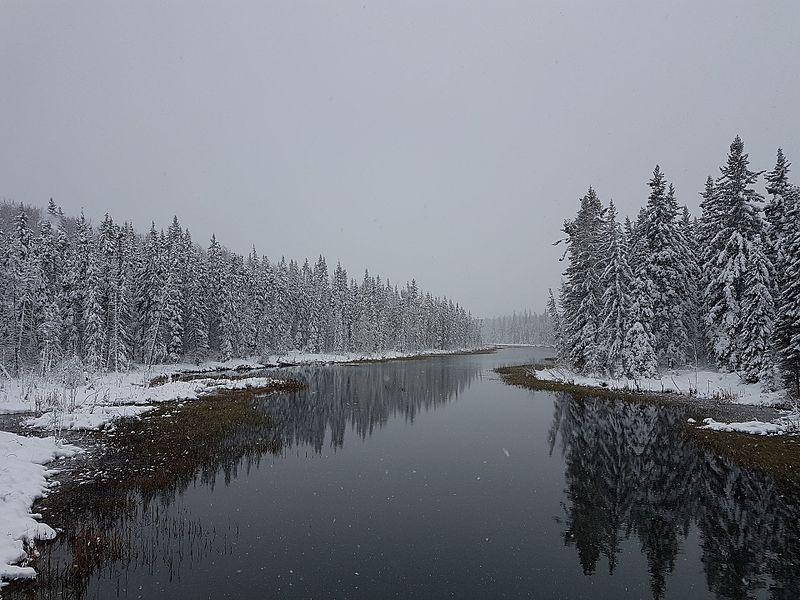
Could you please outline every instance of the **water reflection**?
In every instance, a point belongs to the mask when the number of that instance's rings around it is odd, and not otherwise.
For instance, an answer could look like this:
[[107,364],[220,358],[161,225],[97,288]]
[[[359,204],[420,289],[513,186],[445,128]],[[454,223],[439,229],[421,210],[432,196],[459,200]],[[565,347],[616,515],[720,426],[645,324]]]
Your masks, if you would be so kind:
[[575,547],[585,575],[594,574],[603,556],[611,573],[618,565],[621,541],[636,538],[647,561],[653,599],[664,597],[668,578],[694,527],[697,531],[708,589],[721,599],[755,598],[760,589],[774,599],[800,598],[800,507],[795,496],[780,489],[771,478],[749,471],[692,443],[683,432],[684,413],[672,407],[636,404],[598,399],[580,399],[563,393],[557,396],[549,438],[551,451],[558,446],[564,455],[566,483],[563,524],[564,544]]
[[88,595],[91,581],[114,581],[117,597],[126,597],[133,593],[128,588],[127,574],[137,572],[150,576],[159,573],[165,586],[216,557],[230,554],[238,533],[237,525],[229,520],[207,522],[193,515],[182,503],[183,494],[192,487],[214,488],[220,479],[228,486],[244,470],[257,468],[264,454],[280,453],[280,442],[271,435],[271,420],[259,399],[245,393],[232,397],[187,404],[182,410],[166,407],[147,414],[141,419],[120,423],[115,433],[100,438],[105,446],[102,456],[91,460],[77,478],[66,480],[57,493],[40,501],[36,507],[52,525],[65,530],[55,541],[43,543],[36,565],[38,575],[35,582],[17,582],[2,593],[8,598],[82,598]]
[[[241,590],[276,591],[290,568],[308,576],[285,596],[401,597],[430,589],[430,595],[520,597],[535,589],[540,596],[585,598],[587,586],[609,586],[606,571],[636,598],[649,583],[653,599],[677,594],[677,577],[688,577],[698,595],[722,598],[800,598],[800,505],[795,494],[779,488],[771,478],[749,471],[694,444],[684,433],[683,409],[508,388],[497,379],[475,385],[506,354],[495,357],[460,357],[351,366],[293,368],[279,372],[306,381],[304,391],[190,404],[164,422],[174,429],[151,429],[157,423],[132,423],[106,455],[101,473],[46,500],[48,521],[66,526],[65,534],[45,549],[37,585],[4,589],[4,597],[134,597],[142,584],[149,597],[241,596]],[[411,423],[448,404],[446,437],[438,424],[379,431],[395,419]],[[239,584],[221,574],[201,589],[191,586],[223,565],[245,566],[252,559]],[[407,435],[415,436],[411,459],[403,455]],[[284,451],[291,447],[312,449],[313,457]],[[375,435],[370,449],[353,441]],[[537,487],[535,513],[527,492]],[[326,494],[323,501],[315,496],[317,481]],[[256,499],[230,504],[233,495]],[[560,537],[568,551],[552,548]],[[531,565],[533,554],[548,564]],[[372,450],[379,452],[380,468],[373,461]]]
[[330,447],[341,448],[348,425],[362,439],[371,435],[375,429],[383,426],[392,418],[401,417],[411,423],[422,412],[432,410],[455,399],[469,387],[473,380],[481,376],[483,369],[480,361],[464,359],[434,359],[423,361],[402,361],[340,367],[307,367],[287,370],[287,375],[299,378],[307,383],[307,389],[296,393],[265,397],[265,407],[273,417],[275,437],[286,447],[297,445],[310,445],[318,452],[324,449],[327,432],[330,432]]
[[120,426],[96,470],[93,466],[81,481],[67,482],[61,492],[39,503],[49,522],[66,530],[62,536],[44,545],[35,585],[23,581],[4,591],[8,598],[103,597],[91,584],[113,582],[117,597],[127,597],[136,590],[136,577],[159,577],[165,589],[224,555],[231,554],[237,543],[238,527],[231,519],[221,523],[196,517],[182,505],[182,495],[193,486],[214,489],[221,480],[226,487],[240,475],[260,467],[263,457],[280,454],[285,446],[309,445],[321,452],[328,434],[332,448],[342,448],[348,425],[363,439],[393,418],[400,417],[412,422],[418,415],[457,398],[482,371],[479,361],[441,358],[423,361],[380,363],[356,366],[300,367],[279,370],[276,375],[305,381],[303,390],[191,403],[165,417],[158,412]]

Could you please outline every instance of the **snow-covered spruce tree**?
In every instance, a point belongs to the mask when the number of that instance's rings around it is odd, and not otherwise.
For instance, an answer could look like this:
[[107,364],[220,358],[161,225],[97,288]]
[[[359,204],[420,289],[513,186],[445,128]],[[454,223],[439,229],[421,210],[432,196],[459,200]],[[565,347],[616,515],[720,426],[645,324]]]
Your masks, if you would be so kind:
[[184,232],[183,244],[187,259],[182,285],[185,292],[184,315],[183,320],[185,324],[183,355],[199,361],[207,357],[209,352],[208,313],[207,294],[209,277],[205,252],[194,246],[189,229]]
[[547,309],[550,320],[552,324],[553,337],[553,341],[556,352],[557,360],[560,362],[565,357],[565,351],[563,339],[561,320],[561,315],[555,298],[552,289],[548,289],[548,298]]
[[775,167],[765,175],[766,183],[766,189],[770,197],[765,208],[766,236],[768,257],[776,270],[776,291],[780,293],[783,274],[783,259],[785,252],[784,246],[789,240],[793,232],[787,213],[787,198],[790,194],[791,188],[788,178],[791,165],[786,158],[781,148],[778,148]]
[[800,224],[797,209],[797,189],[790,184],[788,177],[791,165],[779,147],[775,167],[766,174],[767,188],[770,198],[765,209],[766,223],[767,252],[774,268],[774,289],[775,319],[770,357],[778,367],[779,374],[775,373],[775,379],[782,379],[786,388],[793,397],[800,399],[800,352],[793,348],[792,337],[798,333],[797,321],[800,315],[795,278],[798,271],[796,264],[798,248],[796,241]]
[[243,356],[242,331],[243,321],[242,317],[246,312],[243,286],[245,282],[243,256],[232,254],[223,261],[222,286],[222,300],[220,314],[220,356],[223,362],[237,356]]
[[783,285],[778,304],[776,331],[777,350],[783,382],[792,398],[800,401],[800,188],[792,187],[787,191],[786,216],[788,227],[794,227],[793,232],[784,243],[783,276]]
[[99,261],[97,250],[92,248],[88,256],[88,262],[86,275],[83,313],[85,318],[85,335],[84,346],[85,362],[91,369],[98,370],[103,369],[105,323],[104,322],[104,312],[102,304],[102,292]]
[[644,207],[639,213],[636,224],[628,228],[630,232],[626,237],[628,244],[628,263],[631,270],[630,297],[631,301],[627,313],[627,329],[623,338],[622,363],[624,376],[633,379],[655,376],[657,369],[657,361],[654,336],[652,330],[653,315],[652,302],[655,292],[653,284],[645,275],[646,257],[646,239],[643,234],[646,215]]
[[653,315],[650,299],[655,294],[652,284],[641,272],[634,276],[632,283],[632,301],[629,311],[629,325],[624,338],[621,358],[624,375],[631,379],[654,377],[657,371],[657,362],[654,337],[651,331],[651,326]]
[[161,304],[163,299],[161,291],[163,284],[164,272],[162,264],[162,251],[158,233],[153,222],[149,231],[146,235],[138,256],[135,277],[135,291],[134,300],[136,323],[134,339],[138,352],[138,359],[147,364],[151,364],[163,355],[160,347],[163,315]]
[[324,257],[320,255],[310,275],[307,283],[308,303],[308,318],[309,322],[307,347],[310,352],[318,353],[326,348],[326,342],[329,319],[329,309],[330,295],[327,266]]
[[172,222],[167,231],[165,252],[165,274],[162,293],[163,335],[163,345],[165,349],[166,359],[171,362],[176,362],[181,358],[183,350],[184,322],[184,289],[182,285],[186,259],[184,253],[183,232],[176,215]]
[[53,230],[51,219],[56,219],[57,209],[51,198],[47,217],[40,223],[40,233],[36,242],[37,249],[36,253],[39,258],[39,270],[42,275],[41,300],[41,313],[39,321],[37,334],[39,339],[40,355],[39,360],[42,373],[49,372],[53,367],[64,356],[61,341],[63,329],[63,320],[61,314],[61,288],[63,276],[63,250],[60,246],[58,233]]
[[225,284],[226,265],[223,249],[213,233],[206,254],[207,276],[205,283],[206,287],[204,292],[207,311],[208,341],[210,348],[218,350],[222,347],[222,320],[221,315]]
[[355,349],[360,352],[374,352],[377,347],[377,324],[378,326],[376,283],[374,278],[370,276],[368,271],[365,271],[358,297],[358,318],[356,323],[354,336],[355,340],[354,345]]
[[288,348],[299,349],[302,347],[302,331],[304,328],[303,321],[305,313],[305,298],[302,292],[300,270],[296,261],[290,259],[288,264],[287,285],[286,291],[289,329],[289,337]]
[[667,189],[666,180],[658,164],[649,183],[650,193],[644,216],[642,235],[644,262],[643,276],[655,293],[651,299],[653,315],[652,330],[655,340],[656,356],[661,364],[670,367],[684,364],[689,345],[688,316],[684,296],[687,290],[688,277],[686,261],[689,251],[678,220],[678,208],[672,185]]
[[[764,229],[758,205],[762,198],[753,188],[759,174],[749,169],[749,159],[741,139],[737,136],[731,145],[727,161],[714,185],[714,196],[720,226],[711,242],[714,252],[705,265],[711,264],[711,272],[706,275],[706,304],[709,310],[706,319],[714,345],[713,349],[718,366],[729,370],[751,373],[759,368],[760,360],[756,362],[751,351],[745,360],[743,353],[747,346],[767,347],[766,343],[755,338],[771,334],[771,325],[766,323],[754,331],[746,331],[745,318],[748,313],[764,313],[770,303],[764,294],[772,294],[771,268],[762,268],[764,260]],[[747,288],[757,288],[758,292],[747,292]]]
[[270,350],[280,356],[292,347],[292,311],[291,298],[289,294],[289,272],[286,260],[283,256],[275,269],[275,284],[273,310],[270,335]]
[[254,248],[248,258],[245,266],[246,271],[245,301],[248,306],[247,322],[244,327],[246,334],[245,344],[246,352],[250,355],[268,356],[270,352],[270,343],[268,338],[271,327],[271,316],[274,299],[272,293],[274,284],[271,262],[265,257],[259,258]]
[[421,347],[420,315],[419,298],[419,293],[416,281],[412,279],[406,286],[402,293],[403,299],[403,310],[402,323],[403,329],[401,347],[404,350],[410,350]]
[[347,274],[338,261],[332,282],[331,303],[331,321],[332,333],[331,348],[345,351],[349,350],[347,343],[347,322],[348,318],[347,309],[347,297],[348,291]]
[[574,220],[565,222],[563,230],[566,236],[562,241],[566,243],[569,263],[565,271],[561,294],[562,314],[562,333],[567,354],[565,359],[575,370],[596,373],[603,371],[601,342],[598,337],[600,321],[602,294],[600,279],[602,272],[602,237],[604,213],[601,203],[592,187],[580,201],[580,207]]
[[35,361],[39,356],[39,326],[45,301],[45,282],[27,212],[20,206],[20,212],[15,217],[6,255],[6,268],[8,285],[6,317],[10,323],[8,329],[11,335],[6,345],[10,347],[14,372],[19,373],[22,367]]
[[687,361],[696,365],[705,360],[706,354],[705,335],[703,325],[703,316],[702,301],[700,297],[701,283],[700,250],[698,243],[699,222],[696,218],[692,218],[687,207],[683,205],[680,223],[680,230],[684,241],[682,261],[686,278],[685,283],[686,287],[681,297],[684,304],[683,312],[688,336]]
[[[83,311],[85,291],[84,287],[91,241],[89,227],[82,212],[80,217],[76,220],[72,237],[72,242],[67,244],[64,273],[62,314],[64,318],[64,338],[62,343],[67,356],[83,357],[83,341],[85,330]],[[59,227],[61,236],[67,237],[66,222],[62,220]]]
[[600,278],[602,308],[600,315],[600,329],[598,333],[598,339],[604,353],[604,367],[612,375],[618,377],[623,373],[622,353],[628,325],[632,276],[627,257],[628,251],[626,238],[616,218],[616,209],[612,200],[609,204],[603,232],[603,253],[607,258],[606,266]]
[[109,256],[107,282],[108,282],[106,315],[107,319],[107,334],[108,342],[105,362],[108,368],[117,371],[126,369],[132,357],[132,349],[130,328],[132,299],[133,295],[132,284],[135,268],[133,253],[135,252],[136,240],[132,227],[126,222],[122,227],[113,227],[112,247]]
[[743,306],[740,343],[741,351],[741,375],[745,382],[755,382],[761,380],[772,381],[773,358],[772,345],[774,320],[775,316],[772,285],[773,277],[772,265],[768,257],[764,242],[758,235],[750,244],[747,270],[745,276],[745,284],[742,301]]

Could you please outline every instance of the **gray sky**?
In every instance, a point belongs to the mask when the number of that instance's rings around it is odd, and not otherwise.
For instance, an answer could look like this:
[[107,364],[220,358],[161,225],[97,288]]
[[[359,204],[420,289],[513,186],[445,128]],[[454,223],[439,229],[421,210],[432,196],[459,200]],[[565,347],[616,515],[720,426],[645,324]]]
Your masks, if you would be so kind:
[[96,221],[105,212],[145,229],[151,219],[164,228],[175,213],[204,245],[213,231],[230,248],[246,253],[252,244],[271,257],[325,254],[332,266],[338,258],[358,278],[367,266],[399,282],[415,276],[425,289],[451,296],[481,316],[544,306],[547,287],[559,284],[559,250],[551,246],[589,184],[632,216],[647,197],[646,181],[657,161],[676,185],[679,200],[695,208],[707,173],[716,175],[734,134],[741,133],[756,169],[771,168],[779,144],[800,169],[800,5],[799,1],[541,2],[443,2],[153,1],[109,2],[1,0],[0,11],[0,198],[43,205],[51,195],[70,214],[83,209]]

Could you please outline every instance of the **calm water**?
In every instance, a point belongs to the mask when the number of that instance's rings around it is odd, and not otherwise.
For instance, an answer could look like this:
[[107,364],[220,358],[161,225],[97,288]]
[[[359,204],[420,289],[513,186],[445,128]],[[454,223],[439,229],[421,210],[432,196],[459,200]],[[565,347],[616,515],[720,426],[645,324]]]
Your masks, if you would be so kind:
[[[533,392],[504,385],[490,370],[498,365],[532,363],[545,352],[537,349],[506,349],[496,354],[434,358],[428,360],[293,370],[309,383],[304,392],[263,397],[258,408],[271,415],[282,447],[276,454],[251,455],[209,465],[180,491],[147,500],[125,522],[129,535],[117,558],[100,566],[70,588],[90,598],[667,598],[800,598],[800,501],[784,494],[771,481],[693,446],[680,432],[686,416],[678,409],[577,398],[561,393]],[[50,562],[69,552],[68,539],[62,539]]]

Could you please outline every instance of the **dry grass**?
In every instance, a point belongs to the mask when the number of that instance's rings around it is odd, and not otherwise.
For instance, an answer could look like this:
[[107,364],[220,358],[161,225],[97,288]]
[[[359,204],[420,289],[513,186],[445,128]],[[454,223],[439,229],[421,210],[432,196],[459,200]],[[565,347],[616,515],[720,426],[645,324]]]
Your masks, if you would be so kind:
[[[37,542],[37,558],[33,565],[39,573],[35,589],[63,592],[79,596],[90,576],[102,565],[125,557],[132,539],[138,534],[131,528],[132,516],[153,498],[169,498],[192,483],[198,477],[215,477],[217,473],[235,471],[242,460],[282,451],[281,441],[273,432],[271,418],[264,410],[257,396],[266,392],[295,391],[304,387],[300,381],[289,380],[274,384],[266,388],[224,391],[216,396],[179,405],[174,402],[166,403],[139,418],[120,420],[113,432],[90,432],[102,454],[90,458],[59,487],[59,492],[37,502],[34,510],[45,514],[48,523],[65,531],[64,537],[58,540]],[[55,544],[64,544],[65,539],[71,556],[67,568],[50,554]],[[33,591],[32,583],[12,586],[8,591]]]
[[761,436],[735,432],[725,432],[689,427],[688,431],[694,439],[721,455],[730,457],[738,463],[754,470],[769,474],[779,481],[790,485],[794,488],[800,489],[800,436],[792,435],[783,435]]
[[686,404],[685,400],[675,394],[661,393],[632,390],[621,390],[604,387],[596,387],[579,385],[572,383],[550,380],[537,379],[531,372],[536,369],[546,368],[550,365],[540,365],[536,364],[498,368],[494,370],[500,375],[506,384],[536,390],[559,391],[578,395],[639,402],[661,404],[674,404],[678,402]]

